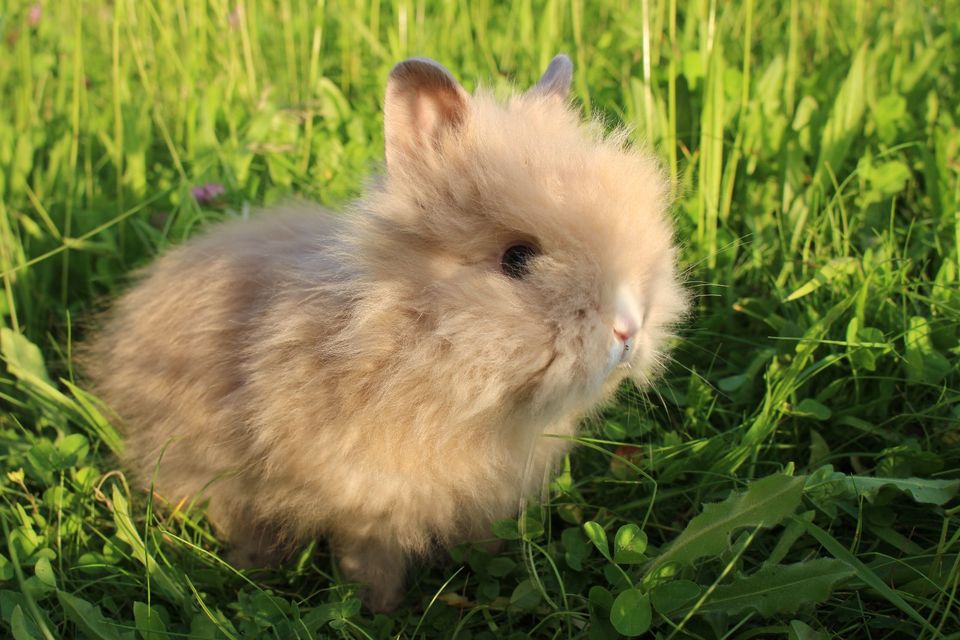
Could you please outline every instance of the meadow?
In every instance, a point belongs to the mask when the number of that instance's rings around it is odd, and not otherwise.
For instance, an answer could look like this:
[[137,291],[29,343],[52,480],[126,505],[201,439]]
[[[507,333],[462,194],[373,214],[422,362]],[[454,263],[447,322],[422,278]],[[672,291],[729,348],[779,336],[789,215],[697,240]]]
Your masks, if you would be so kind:
[[[911,0],[591,0],[343,0],[106,0],[33,2],[0,1],[0,423],[0,636],[23,639],[298,638],[494,638],[897,639],[960,639],[960,3]],[[586,116],[631,127],[633,141],[661,157],[671,182],[686,278],[696,303],[674,346],[672,366],[650,391],[625,388],[602,418],[590,421],[545,499],[495,529],[507,543],[497,556],[476,548],[456,549],[453,564],[416,571],[405,604],[390,616],[367,613],[322,541],[305,549],[282,569],[253,577],[220,560],[221,545],[197,504],[167,505],[131,488],[114,458],[122,440],[75,367],[74,349],[137,268],[210,224],[297,195],[338,209],[382,160],[381,106],[386,75],[395,62],[416,54],[439,59],[469,87],[531,85],[555,52],[574,59],[574,97]]]

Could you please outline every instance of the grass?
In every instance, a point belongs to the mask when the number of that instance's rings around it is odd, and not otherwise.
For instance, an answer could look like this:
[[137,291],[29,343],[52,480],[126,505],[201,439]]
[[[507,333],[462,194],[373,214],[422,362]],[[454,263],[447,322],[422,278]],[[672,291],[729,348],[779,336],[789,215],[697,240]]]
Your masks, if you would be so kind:
[[[22,638],[308,638],[611,638],[621,634],[677,638],[960,638],[960,146],[960,3],[881,0],[759,2],[582,0],[308,2],[304,0],[130,0],[42,3],[9,0],[0,7],[0,345],[7,368],[0,376],[0,523],[0,635]],[[530,84],[557,51],[568,51],[576,64],[574,90],[586,113],[634,127],[636,144],[653,147],[670,169],[685,264],[698,302],[667,374],[649,394],[625,388],[618,404],[588,429],[545,503],[496,529],[509,542],[499,556],[462,548],[453,567],[419,570],[406,606],[390,616],[373,616],[360,609],[355,586],[338,582],[333,560],[321,543],[256,583],[218,560],[219,544],[197,508],[160,509],[127,486],[112,455],[119,441],[74,372],[70,355],[93,315],[124,287],[132,270],[212,222],[296,194],[335,206],[349,198],[381,156],[383,80],[392,63],[414,54],[444,61],[465,83]],[[222,182],[226,194],[203,207],[191,195],[191,187]]]

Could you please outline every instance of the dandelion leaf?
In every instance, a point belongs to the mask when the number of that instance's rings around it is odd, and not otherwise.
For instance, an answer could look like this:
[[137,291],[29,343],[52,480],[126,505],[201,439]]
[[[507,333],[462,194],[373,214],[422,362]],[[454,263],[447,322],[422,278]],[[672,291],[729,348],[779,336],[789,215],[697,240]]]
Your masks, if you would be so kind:
[[691,564],[702,557],[719,555],[728,548],[730,536],[735,530],[746,527],[771,527],[777,525],[786,517],[794,513],[800,504],[805,478],[782,475],[774,475],[752,482],[743,493],[735,493],[722,502],[705,505],[703,512],[691,520],[687,527],[655,561],[651,567],[651,571],[670,563]]
[[793,614],[801,608],[826,601],[838,583],[853,576],[853,569],[843,561],[827,558],[821,558],[795,564],[765,566],[753,574],[716,588],[707,601],[697,611],[702,613],[719,612],[734,615],[749,611],[754,611],[765,618],[778,614]]

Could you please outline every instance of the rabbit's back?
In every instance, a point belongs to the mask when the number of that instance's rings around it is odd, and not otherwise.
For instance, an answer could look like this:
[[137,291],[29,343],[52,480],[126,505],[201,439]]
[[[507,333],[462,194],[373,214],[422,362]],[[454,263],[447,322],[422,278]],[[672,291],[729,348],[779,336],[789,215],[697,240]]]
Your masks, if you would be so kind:
[[265,321],[274,306],[314,282],[317,286],[336,277],[337,266],[331,260],[330,244],[335,242],[337,221],[320,210],[292,209],[250,219],[228,223],[158,259],[120,300],[89,348],[86,368],[97,394],[117,415],[125,436],[125,466],[145,485],[155,480],[158,492],[171,500],[230,493],[242,471],[257,467],[256,435],[250,431],[251,400],[249,391],[251,347],[276,333]]

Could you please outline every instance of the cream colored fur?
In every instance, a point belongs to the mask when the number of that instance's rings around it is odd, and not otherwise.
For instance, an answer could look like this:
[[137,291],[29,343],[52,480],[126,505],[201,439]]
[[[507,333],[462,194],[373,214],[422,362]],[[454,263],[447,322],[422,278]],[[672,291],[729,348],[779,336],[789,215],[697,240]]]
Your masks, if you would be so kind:
[[[573,436],[580,419],[608,397],[628,374],[644,385],[655,371],[670,327],[684,310],[662,176],[652,159],[626,146],[622,131],[604,137],[595,123],[582,124],[566,99],[570,62],[559,56],[535,89],[499,101],[483,90],[470,97],[438,64],[418,59],[399,64],[391,74],[386,102],[387,172],[340,217],[307,205],[267,211],[250,221],[229,222],[161,257],[117,304],[88,350],[93,387],[121,418],[126,439],[125,465],[147,486],[161,457],[155,489],[172,503],[199,496],[209,502],[208,516],[235,548],[233,559],[246,565],[267,563],[271,555],[318,535],[328,537],[348,578],[367,584],[367,606],[382,611],[399,603],[407,561],[436,547],[488,538],[491,521],[513,516],[524,497],[535,496],[571,442],[545,435]],[[615,298],[625,286],[643,311],[630,365],[609,366]],[[525,279],[508,278],[499,268],[503,249],[520,240],[540,248]]]

